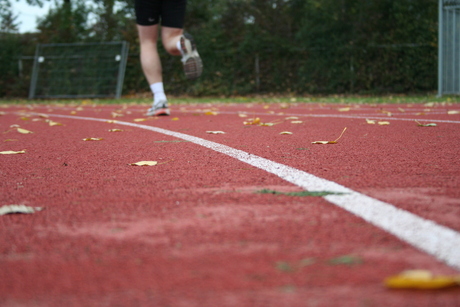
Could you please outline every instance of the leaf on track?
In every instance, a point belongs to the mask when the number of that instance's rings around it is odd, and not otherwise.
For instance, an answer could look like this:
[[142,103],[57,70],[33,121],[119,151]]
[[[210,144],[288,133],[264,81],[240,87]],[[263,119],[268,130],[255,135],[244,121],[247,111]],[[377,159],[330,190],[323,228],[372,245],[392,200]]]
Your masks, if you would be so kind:
[[424,270],[407,270],[397,275],[388,277],[384,280],[384,284],[389,288],[402,289],[439,289],[451,287],[460,285],[460,275],[456,276],[434,276],[430,271]]
[[436,127],[437,125],[436,123],[432,123],[424,124],[421,123],[416,120],[414,121],[416,122],[418,126],[423,127]]
[[34,132],[21,128],[18,127],[17,130],[19,133],[24,134],[30,134],[34,133]]
[[206,131],[206,133],[211,134],[225,134],[225,132],[221,131]]
[[390,122],[386,121],[380,121],[379,120],[378,125],[390,125]]
[[91,137],[89,138],[84,138],[83,141],[100,141],[104,139],[102,138],[95,138]]
[[336,140],[332,141],[317,141],[311,143],[313,144],[336,144],[340,138],[341,138],[345,131],[346,131],[347,127],[345,127],[340,135]]
[[287,131],[283,131],[278,134],[282,135],[291,135],[294,133]]
[[26,214],[30,214],[43,210],[43,208],[41,207],[31,207],[23,205],[7,205],[0,207],[0,215],[13,214],[19,213]]
[[153,166],[158,164],[158,162],[156,161],[140,161],[138,162],[129,164],[129,165],[136,166]]
[[275,190],[265,189],[261,189],[263,190],[256,191],[256,193],[265,194],[283,195],[292,196],[306,197],[311,196],[315,197],[319,196],[334,195],[342,195],[343,193],[332,192],[328,191],[309,191],[289,192],[280,192]]
[[25,150],[21,150],[23,151],[1,151],[0,154],[24,154],[25,152]]
[[373,120],[366,119],[367,124],[375,124],[376,122],[377,121]]
[[449,115],[460,114],[460,111],[458,110],[451,110],[446,113]]
[[349,107],[345,107],[343,108],[339,108],[338,111],[341,112],[347,112],[351,110],[351,108]]
[[137,118],[132,120],[135,122],[140,122],[147,121],[147,119],[145,118]]
[[298,120],[298,117],[294,116],[290,116],[292,117],[286,117],[285,120]]
[[49,126],[62,126],[63,124],[56,122],[55,122],[51,120],[47,120],[49,124]]
[[303,121],[297,120],[293,121],[291,121],[291,124],[299,124],[303,123]]
[[121,129],[110,129],[107,131],[112,132],[121,132],[125,130]]
[[177,117],[175,117],[170,120],[172,121],[177,121],[180,119]]
[[115,120],[107,120],[106,123],[117,123],[117,121]]
[[204,115],[218,115],[218,112],[212,111],[206,111],[205,110]]
[[258,118],[251,118],[246,121],[243,122],[244,125],[257,125],[261,123],[261,122],[260,118],[256,117]]

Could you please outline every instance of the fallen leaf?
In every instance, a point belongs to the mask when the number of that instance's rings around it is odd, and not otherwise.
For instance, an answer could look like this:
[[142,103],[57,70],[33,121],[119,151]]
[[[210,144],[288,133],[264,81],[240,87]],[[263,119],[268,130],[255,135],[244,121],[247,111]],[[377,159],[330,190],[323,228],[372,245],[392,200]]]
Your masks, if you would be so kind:
[[390,122],[386,121],[380,121],[379,120],[378,125],[390,125]]
[[450,115],[456,114],[460,114],[460,111],[456,110],[451,110],[446,113]]
[[339,139],[341,138],[345,131],[346,131],[347,127],[345,127],[340,135],[336,140],[332,141],[317,141],[311,143],[313,144],[336,144]]
[[287,131],[282,131],[284,132],[280,132],[279,134],[284,135],[291,135],[294,133]]
[[30,120],[30,118],[28,117],[22,117],[19,119],[26,121]]
[[53,120],[48,120],[49,126],[62,126],[63,124],[57,122],[51,121]]
[[23,205],[6,205],[1,207],[0,208],[0,215],[12,214],[16,213],[31,214],[44,209],[41,207],[31,207]]
[[218,115],[218,112],[212,111],[207,111],[203,113],[206,115]]
[[372,120],[366,119],[367,124],[375,124],[376,123],[375,120]]
[[246,125],[255,125],[260,124],[261,121],[260,118],[256,117],[258,118],[253,118],[249,119],[242,124]]
[[113,118],[119,117],[123,117],[124,115],[119,113],[113,112],[111,114]]
[[112,132],[121,132],[124,130],[120,129],[110,129],[107,131]]
[[178,121],[180,119],[177,117],[175,117],[170,120],[174,121]]
[[404,289],[438,289],[456,286],[460,286],[460,276],[434,276],[430,271],[424,270],[408,270],[403,272],[398,275],[388,277],[384,280],[384,284],[389,288]]
[[135,122],[140,122],[147,121],[147,119],[143,118],[137,118],[132,120]]
[[43,118],[47,118],[50,117],[46,114],[38,114],[39,117]]
[[274,123],[269,122],[267,123],[260,123],[259,126],[273,126],[276,124]]
[[83,141],[99,141],[104,139],[102,138],[95,138],[91,137],[89,138],[84,138]]
[[239,113],[238,116],[241,117],[247,117],[247,114]]
[[398,110],[403,113],[406,111],[404,109],[399,107]]
[[21,128],[18,127],[17,130],[19,133],[24,134],[31,134],[34,132]]
[[295,116],[290,116],[292,117],[286,117],[285,120],[296,120],[299,118]]
[[293,121],[290,122],[293,124],[298,124],[303,123],[303,121],[297,120]]
[[25,150],[21,150],[23,151],[1,151],[0,154],[24,154],[25,152]]
[[225,134],[225,132],[221,131],[206,131],[206,133],[211,134]]
[[4,142],[8,142],[19,141],[16,139],[8,139],[4,140]]
[[106,123],[115,123],[118,121],[114,120],[107,120]]
[[343,108],[339,108],[338,111],[341,112],[346,112],[350,111],[351,108],[350,107],[347,107]]
[[73,115],[77,114],[77,111],[71,111],[70,114]]
[[418,126],[423,127],[436,127],[437,125],[436,123],[432,123],[424,124],[421,123],[416,120],[414,121],[416,122]]
[[158,162],[156,161],[138,161],[140,162],[132,163],[129,165],[136,166],[153,166],[158,164]]

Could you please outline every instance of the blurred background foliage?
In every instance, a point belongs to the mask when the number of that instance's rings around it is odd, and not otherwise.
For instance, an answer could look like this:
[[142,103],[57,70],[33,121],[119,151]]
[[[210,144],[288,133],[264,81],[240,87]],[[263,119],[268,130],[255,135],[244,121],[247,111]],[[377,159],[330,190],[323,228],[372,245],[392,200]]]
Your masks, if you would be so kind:
[[[197,42],[205,67],[202,77],[197,81],[189,81],[185,79],[179,59],[168,55],[160,48],[163,64],[165,86],[168,94],[200,96],[221,96],[263,94],[370,94],[427,92],[434,91],[437,85],[437,29],[438,1],[433,0],[188,0],[186,30],[192,34]],[[0,0],[0,97],[27,97],[35,49],[38,43],[98,42],[124,40],[131,43],[123,91],[124,95],[148,92],[149,88],[140,68],[138,39],[134,19],[133,0],[56,0],[55,5],[38,23],[38,33],[18,33],[16,17],[11,8],[11,0]],[[28,0],[30,4],[38,5],[45,0]]]

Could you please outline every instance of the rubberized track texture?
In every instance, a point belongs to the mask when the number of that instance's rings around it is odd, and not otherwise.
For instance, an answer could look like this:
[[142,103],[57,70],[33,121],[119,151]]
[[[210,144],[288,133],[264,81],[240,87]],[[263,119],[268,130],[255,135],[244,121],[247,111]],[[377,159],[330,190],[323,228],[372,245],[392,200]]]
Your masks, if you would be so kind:
[[[138,105],[3,105],[0,111],[1,151],[26,151],[21,154],[0,154],[1,206],[15,204],[44,208],[34,214],[0,214],[0,306],[460,306],[460,287],[437,290],[398,290],[386,288],[383,283],[386,277],[408,270],[423,269],[438,275],[458,275],[460,268],[460,108],[459,104],[396,105],[260,104],[173,105],[170,117],[144,117],[146,107]],[[157,161],[154,166],[133,166],[138,161]],[[336,141],[329,144],[312,144],[316,141]]]

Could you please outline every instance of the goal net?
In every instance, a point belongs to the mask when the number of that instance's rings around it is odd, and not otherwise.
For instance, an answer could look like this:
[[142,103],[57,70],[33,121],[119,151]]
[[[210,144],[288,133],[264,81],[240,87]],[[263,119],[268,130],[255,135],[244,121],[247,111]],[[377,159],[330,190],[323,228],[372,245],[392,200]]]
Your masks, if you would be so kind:
[[80,98],[112,97],[119,98],[121,94],[128,52],[128,42],[81,43],[51,44],[38,44],[36,50],[29,94],[29,98]]

